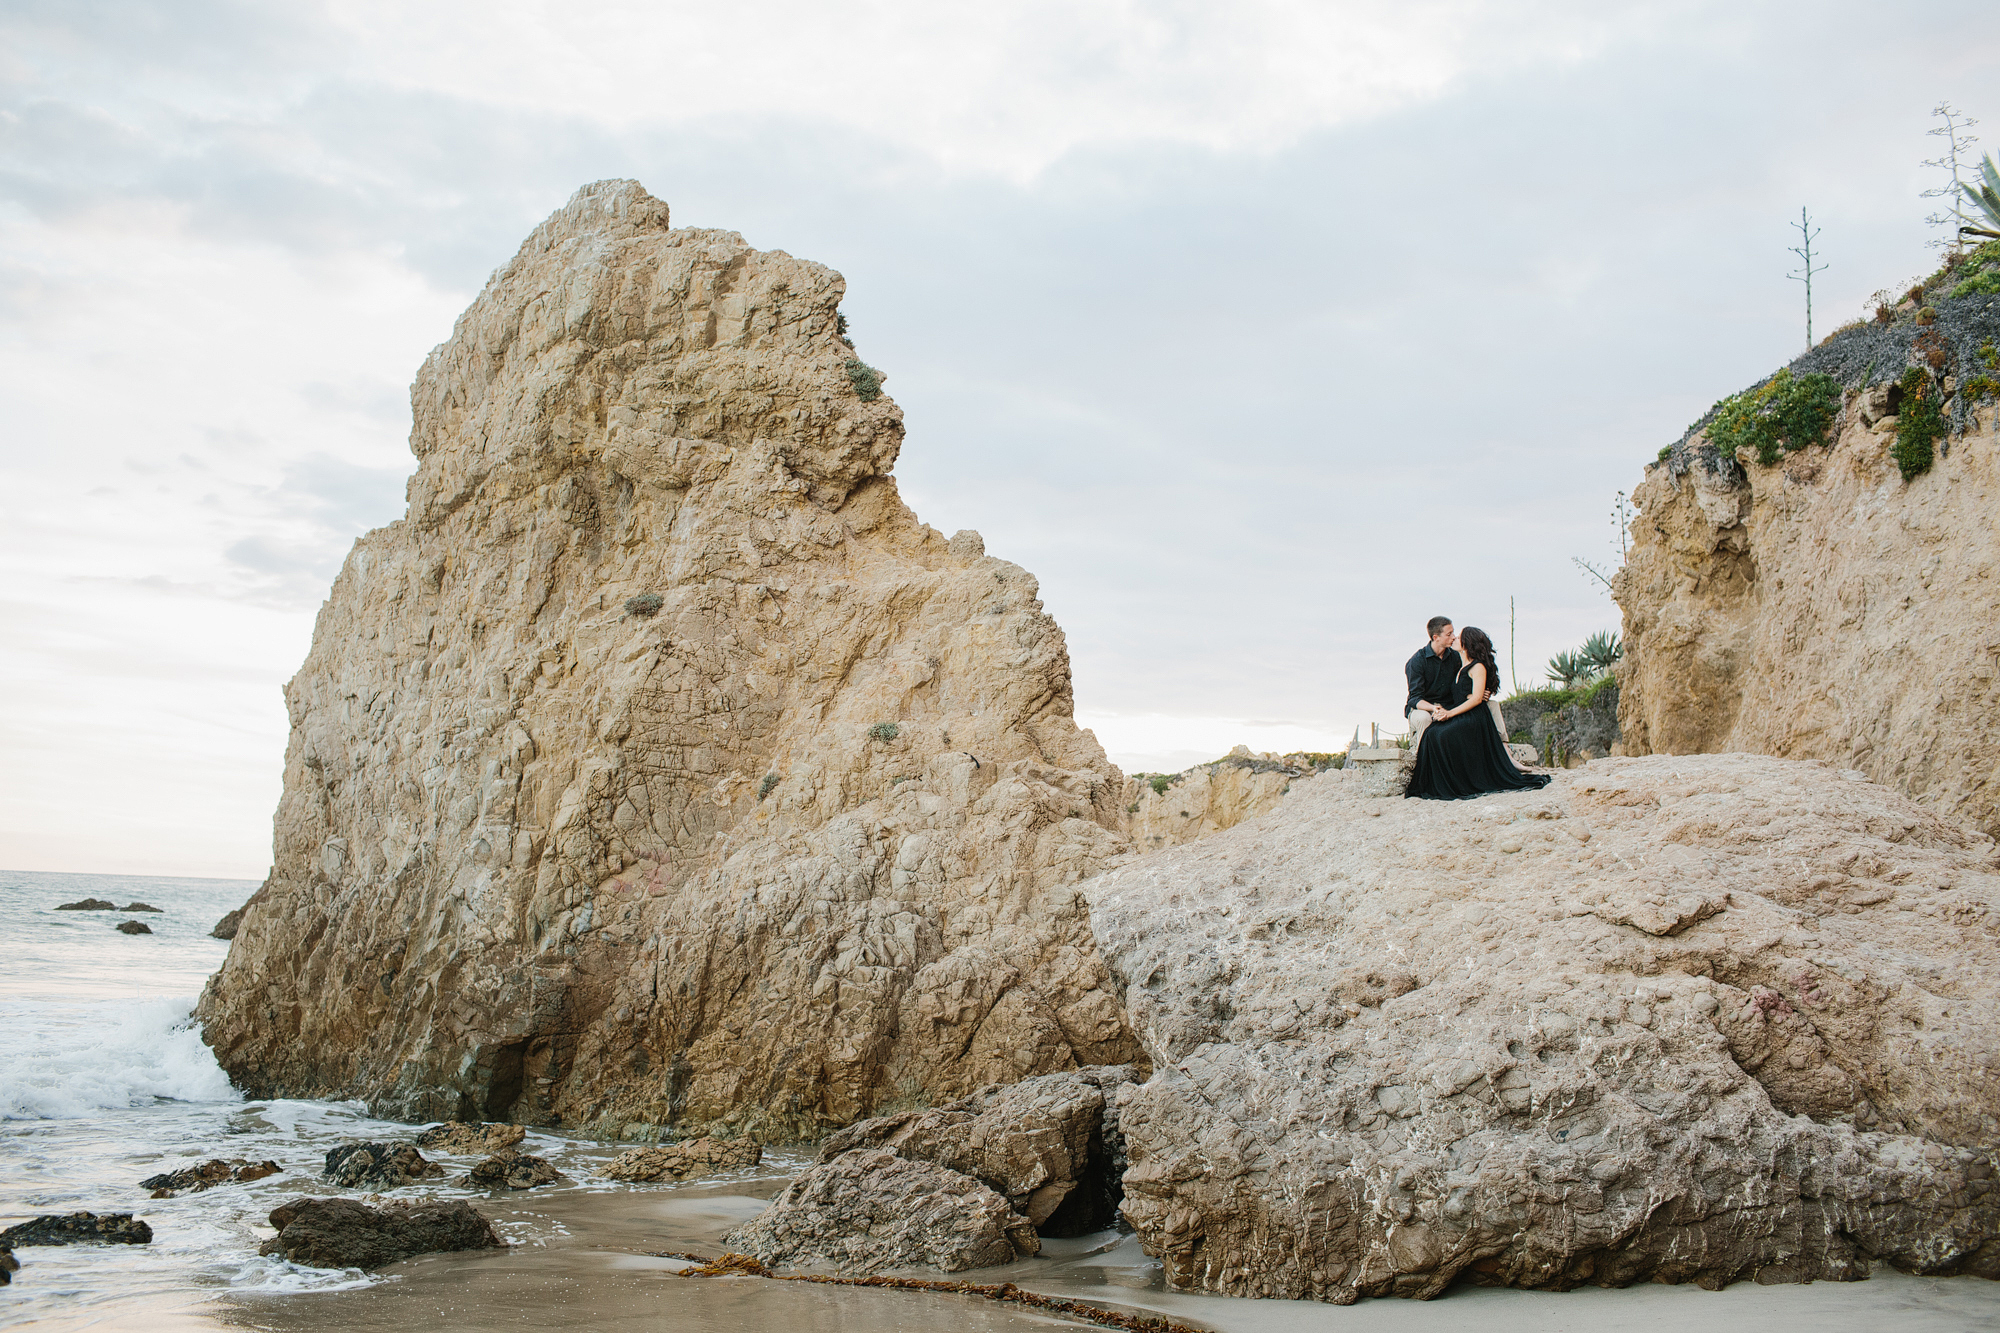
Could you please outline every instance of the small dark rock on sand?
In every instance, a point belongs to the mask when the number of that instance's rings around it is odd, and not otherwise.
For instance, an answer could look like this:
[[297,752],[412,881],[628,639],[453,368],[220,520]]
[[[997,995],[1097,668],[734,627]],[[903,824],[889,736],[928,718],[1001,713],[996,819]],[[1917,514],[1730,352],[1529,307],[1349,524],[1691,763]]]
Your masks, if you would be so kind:
[[465,1179],[467,1185],[474,1188],[498,1189],[527,1189],[568,1179],[544,1159],[509,1148],[495,1153],[472,1168]]
[[170,1198],[181,1192],[199,1192],[222,1184],[248,1182],[278,1174],[281,1170],[277,1163],[269,1160],[254,1163],[241,1159],[230,1162],[212,1159],[199,1165],[153,1176],[139,1182],[139,1188],[150,1190],[152,1198]]
[[426,1129],[418,1134],[415,1141],[419,1148],[454,1155],[474,1155],[495,1153],[518,1144],[525,1138],[525,1126],[509,1123],[445,1122]]
[[119,910],[116,905],[108,900],[92,898],[86,898],[75,902],[58,905],[54,910],[71,911],[114,911]]
[[373,1268],[424,1253],[505,1247],[487,1219],[462,1201],[393,1202],[377,1209],[343,1198],[305,1197],[283,1204],[268,1216],[279,1235],[260,1246],[260,1254],[277,1255],[293,1263],[320,1268]]
[[130,935],[153,934],[151,928],[143,923],[136,921],[126,921],[117,925],[115,929],[122,933]]
[[135,1221],[130,1213],[96,1215],[85,1210],[65,1215],[44,1215],[0,1232],[0,1248],[64,1245],[80,1243],[113,1243],[146,1244],[153,1240],[153,1232],[145,1221]]
[[137,900],[118,910],[129,912],[144,912],[159,913],[165,910]]
[[330,1150],[325,1159],[325,1177],[335,1184],[353,1188],[383,1189],[396,1187],[444,1175],[444,1168],[423,1158],[414,1145],[409,1143],[348,1143]]

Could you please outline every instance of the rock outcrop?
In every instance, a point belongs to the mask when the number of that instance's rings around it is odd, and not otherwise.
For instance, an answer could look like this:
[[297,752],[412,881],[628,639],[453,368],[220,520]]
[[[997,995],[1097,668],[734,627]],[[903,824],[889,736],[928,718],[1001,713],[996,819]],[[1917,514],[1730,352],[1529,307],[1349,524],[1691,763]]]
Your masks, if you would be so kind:
[[115,928],[118,932],[130,935],[149,935],[153,933],[150,927],[141,922],[135,921],[120,922]]
[[877,1149],[858,1149],[813,1167],[790,1184],[761,1215],[725,1236],[725,1242],[757,1257],[762,1263],[864,1272],[919,1266],[955,1271],[1004,1263],[1039,1253],[1040,1242],[1033,1225],[1011,1208],[1006,1199],[968,1175],[928,1162]]
[[759,1164],[762,1156],[761,1145],[749,1139],[727,1140],[705,1137],[698,1139],[635,1149],[622,1154],[599,1172],[604,1178],[630,1182],[650,1182],[679,1179]]
[[508,1147],[481,1161],[468,1172],[465,1183],[472,1188],[522,1190],[567,1180],[564,1175],[543,1158]]
[[13,1273],[19,1270],[20,1265],[9,1247],[0,1244],[0,1286],[11,1284]]
[[85,897],[85,899],[59,905],[53,910],[66,911],[114,911],[119,910],[114,903],[108,900]]
[[1080,1069],[987,1088],[943,1106],[863,1121],[832,1135],[822,1144],[815,1164],[754,1219],[724,1238],[764,1263],[863,1270],[925,1266],[953,1270],[1003,1263],[1039,1252],[1041,1235],[1071,1237],[1115,1222],[1126,1159],[1116,1111],[1121,1088],[1131,1086],[1131,1066]]
[[[1764,466],[1746,449],[1724,457],[1697,431],[1653,465],[1635,491],[1631,554],[1614,587],[1625,621],[1619,716],[1625,754],[1745,751],[1829,762],[1858,769],[1957,820],[2000,835],[2000,725],[2000,534],[1991,517],[2000,497],[2000,435],[1993,396],[1946,400],[1963,423],[1930,470],[1905,482],[1894,458],[1900,387],[1905,347],[1890,347],[1869,364],[1873,387],[1850,388],[1830,439]],[[1967,355],[2000,332],[2000,312],[1988,309],[1953,336]]]
[[139,1182],[139,1188],[149,1190],[152,1198],[171,1198],[183,1193],[199,1192],[225,1184],[250,1182],[279,1174],[282,1168],[273,1160],[251,1162],[241,1158],[230,1161],[212,1159],[197,1165],[151,1176]]
[[1455,1277],[1517,1286],[1861,1278],[1877,1259],[1919,1272],[2000,1274],[2000,870],[1991,838],[1942,819],[1855,772],[1755,755],[1603,760],[1557,776],[1549,789],[1446,804],[1363,796],[1344,772],[1315,778],[1272,814],[1203,842],[1135,860],[1085,885],[1100,942],[1159,1072],[1119,1104],[1128,1157],[1123,1210],[1178,1289],[1350,1301],[1360,1294],[1436,1295]]
[[414,1142],[417,1148],[453,1155],[474,1155],[491,1154],[514,1147],[524,1140],[526,1132],[524,1126],[508,1123],[474,1124],[451,1122],[427,1128],[417,1135]]
[[260,1254],[274,1255],[307,1267],[370,1269],[425,1253],[506,1247],[487,1219],[464,1201],[392,1202],[376,1208],[343,1198],[305,1197],[287,1203],[272,1211],[268,1221],[279,1233],[260,1247]]
[[443,1167],[424,1158],[413,1144],[406,1143],[347,1143],[330,1150],[325,1154],[324,1177],[331,1182],[344,1187],[375,1190],[395,1188],[444,1175]]
[[84,1210],[69,1214],[40,1216],[0,1231],[0,1249],[92,1243],[149,1244],[154,1237],[149,1223],[136,1220],[131,1213],[95,1214]]
[[1334,765],[1337,757],[1331,754],[1254,754],[1240,745],[1226,757],[1172,774],[1141,774],[1127,777],[1120,798],[1126,812],[1128,831],[1136,850],[1145,852],[1188,843],[1232,827],[1278,806],[1297,781],[1308,779]]
[[722,231],[670,228],[666,206],[629,181],[584,188],[499,271],[417,376],[409,516],[357,543],[321,612],[310,657],[286,690],[292,725],[271,873],[199,1005],[204,1035],[238,1085],[256,1094],[364,1097],[378,1112],[416,1119],[503,1119],[654,1139],[663,1126],[787,1140],[998,1081],[1137,1057],[1073,887],[1124,851],[1119,775],[1073,718],[1066,646],[1026,571],[986,554],[975,532],[944,539],[908,511],[889,473],[904,437],[901,413],[842,334],[840,275]]

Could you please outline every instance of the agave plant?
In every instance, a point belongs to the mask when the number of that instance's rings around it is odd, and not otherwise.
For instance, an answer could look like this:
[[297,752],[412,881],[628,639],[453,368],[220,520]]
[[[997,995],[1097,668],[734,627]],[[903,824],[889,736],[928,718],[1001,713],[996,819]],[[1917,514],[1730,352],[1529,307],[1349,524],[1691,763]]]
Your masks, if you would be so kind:
[[1590,636],[1578,651],[1579,656],[1589,665],[1595,674],[1600,676],[1613,668],[1622,659],[1622,642],[1618,632],[1604,629]]
[[1960,187],[1991,223],[1993,229],[1966,226],[1960,228],[1960,232],[2000,239],[2000,172],[1991,153],[1983,157],[1981,173],[1982,179],[1977,187],[1961,183]]
[[1578,650],[1567,650],[1550,659],[1548,666],[1548,678],[1560,689],[1573,690],[1591,682],[1597,673]]

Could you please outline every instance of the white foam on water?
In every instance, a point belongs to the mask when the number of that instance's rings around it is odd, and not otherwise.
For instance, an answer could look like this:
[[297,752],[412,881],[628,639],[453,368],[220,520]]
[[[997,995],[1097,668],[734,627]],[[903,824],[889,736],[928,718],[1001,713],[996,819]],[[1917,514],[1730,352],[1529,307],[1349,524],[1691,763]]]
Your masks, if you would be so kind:
[[31,1000],[0,1000],[0,1029],[10,1033],[8,1058],[0,1062],[0,1120],[70,1119],[101,1111],[142,1107],[164,1099],[185,1102],[230,1102],[242,1100],[200,1037],[199,1025],[190,1019],[193,997],[56,1004]]

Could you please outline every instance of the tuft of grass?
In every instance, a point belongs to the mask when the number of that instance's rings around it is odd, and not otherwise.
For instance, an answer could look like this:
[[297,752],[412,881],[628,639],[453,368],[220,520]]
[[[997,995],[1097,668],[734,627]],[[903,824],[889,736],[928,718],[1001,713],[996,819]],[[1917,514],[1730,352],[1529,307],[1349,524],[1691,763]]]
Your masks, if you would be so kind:
[[1149,780],[1149,785],[1156,795],[1164,795],[1168,790],[1170,783],[1170,778],[1166,775],[1155,775]]
[[844,368],[858,398],[865,403],[873,401],[881,397],[881,386],[887,376],[881,371],[868,365],[857,358],[849,358],[844,363]]
[[877,742],[886,743],[894,741],[900,734],[900,726],[894,722],[878,722],[867,729],[866,735]]
[[765,776],[760,783],[757,793],[757,800],[761,802],[766,799],[772,790],[777,786],[781,779],[779,774],[773,772]]
[[1951,289],[1950,296],[1955,299],[1979,295],[2000,295],[2000,241],[1987,241],[1966,254],[1953,270],[1954,276],[1963,275],[1961,280]]
[[663,599],[659,594],[649,592],[636,595],[624,602],[624,609],[627,614],[645,617],[656,615],[663,607]]

